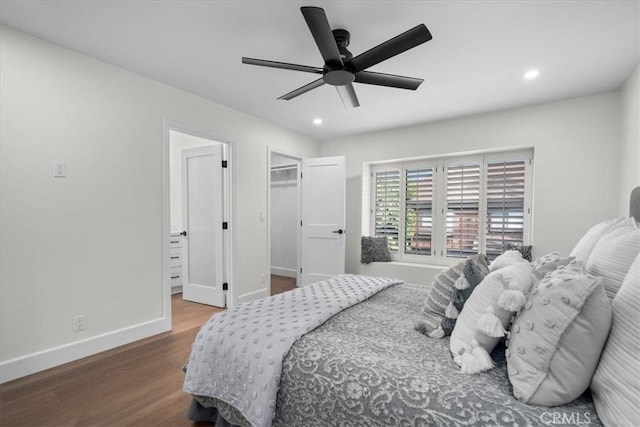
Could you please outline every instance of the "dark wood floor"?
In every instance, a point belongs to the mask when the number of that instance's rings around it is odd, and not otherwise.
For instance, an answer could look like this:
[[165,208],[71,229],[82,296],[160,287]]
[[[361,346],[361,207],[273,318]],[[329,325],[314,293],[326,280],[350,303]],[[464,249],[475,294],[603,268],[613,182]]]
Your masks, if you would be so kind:
[[[36,374],[0,385],[0,426],[151,426],[211,426],[206,423],[191,423],[185,416],[191,397],[182,391],[184,375],[181,369],[200,326],[214,313],[223,309],[183,301],[180,294],[172,297],[173,319],[172,331],[92,356]],[[283,292],[295,287],[295,279],[272,275],[272,294]]]

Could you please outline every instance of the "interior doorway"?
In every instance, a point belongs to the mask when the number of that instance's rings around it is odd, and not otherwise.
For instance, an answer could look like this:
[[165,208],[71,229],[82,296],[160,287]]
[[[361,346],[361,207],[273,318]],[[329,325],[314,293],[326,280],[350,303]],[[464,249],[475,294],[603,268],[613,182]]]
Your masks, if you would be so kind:
[[274,285],[277,289],[282,286],[295,286],[299,283],[300,265],[300,182],[301,158],[281,152],[269,150],[268,199],[269,214],[268,219],[268,264],[269,270],[267,275],[270,295],[274,290]]
[[231,180],[231,144],[220,140],[207,132],[184,125],[166,122],[165,127],[164,196],[164,229],[165,259],[164,268],[166,281],[165,294],[165,314],[172,324],[171,301],[178,297],[204,304],[224,307],[231,296],[232,289],[231,228],[232,185]]

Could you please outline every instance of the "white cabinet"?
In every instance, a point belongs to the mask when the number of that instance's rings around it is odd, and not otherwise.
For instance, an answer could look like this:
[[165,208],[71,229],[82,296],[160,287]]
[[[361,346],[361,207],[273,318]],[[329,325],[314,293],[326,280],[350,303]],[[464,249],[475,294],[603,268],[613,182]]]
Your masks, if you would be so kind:
[[174,294],[182,292],[183,262],[183,236],[178,233],[171,233],[170,238],[170,253],[169,266],[171,286],[171,293]]

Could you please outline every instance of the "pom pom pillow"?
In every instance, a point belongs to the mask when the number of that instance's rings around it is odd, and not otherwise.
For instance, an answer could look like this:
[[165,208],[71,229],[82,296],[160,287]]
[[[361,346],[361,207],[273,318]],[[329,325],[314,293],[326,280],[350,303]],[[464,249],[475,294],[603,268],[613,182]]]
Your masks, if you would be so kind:
[[508,250],[496,258],[490,265],[490,271],[492,272],[513,264],[520,263],[524,263],[528,264],[528,261],[524,259],[519,251],[515,250]]
[[512,326],[506,354],[509,379],[513,387],[513,394],[519,400],[529,404],[551,406],[563,405],[574,400],[586,390],[590,383],[611,325],[611,307],[600,278],[581,274],[573,268],[560,267],[556,272],[547,275],[532,292],[523,310],[517,316]]
[[462,261],[437,275],[427,296],[423,312],[423,320],[416,325],[416,330],[432,338],[440,338],[450,335],[461,310],[474,289],[485,277],[490,272],[485,254],[479,254]]
[[450,339],[450,349],[455,361],[464,373],[476,373],[491,369],[494,365],[489,354],[505,334],[513,313],[524,306],[527,294],[534,283],[534,277],[528,262],[516,263],[490,273],[475,289],[457,320]]
[[637,401],[640,394],[640,374],[637,369],[640,352],[640,312],[638,306],[640,299],[640,255],[638,255],[629,270],[620,289],[613,300],[612,305],[613,315],[610,333],[591,383],[591,390],[598,415],[605,425],[618,426],[640,426],[640,406]]

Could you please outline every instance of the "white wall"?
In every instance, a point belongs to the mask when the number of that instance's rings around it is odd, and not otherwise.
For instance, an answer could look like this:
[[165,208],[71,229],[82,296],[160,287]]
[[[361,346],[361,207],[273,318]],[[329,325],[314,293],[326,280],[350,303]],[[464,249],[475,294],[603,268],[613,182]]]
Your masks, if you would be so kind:
[[640,71],[640,64],[626,81],[621,91],[622,113],[622,141],[620,167],[620,192],[619,215],[628,215],[629,205],[629,195],[632,189],[640,185]]
[[[163,309],[166,292],[163,273],[163,119],[171,120],[206,129],[223,140],[232,142],[235,203],[231,225],[235,233],[234,295],[236,299],[265,289],[262,277],[267,270],[267,231],[265,222],[267,186],[267,146],[304,157],[318,155],[320,143],[258,119],[1,26],[0,39],[1,242],[0,293],[0,382],[155,333],[168,327]],[[88,330],[78,333],[71,332],[72,316],[87,314]],[[52,160],[67,161],[68,178],[52,178]]]
[[[533,234],[534,256],[556,251],[567,254],[581,235],[597,221],[618,216],[618,191],[611,191],[619,187],[620,143],[620,94],[616,92],[573,99],[541,105],[420,125],[393,130],[338,139],[322,142],[322,156],[345,155],[347,160],[347,272],[364,272],[359,261],[360,251],[362,175],[362,162],[418,156],[435,155],[501,148],[534,147],[534,211]],[[425,271],[426,282],[438,271]]]

